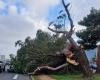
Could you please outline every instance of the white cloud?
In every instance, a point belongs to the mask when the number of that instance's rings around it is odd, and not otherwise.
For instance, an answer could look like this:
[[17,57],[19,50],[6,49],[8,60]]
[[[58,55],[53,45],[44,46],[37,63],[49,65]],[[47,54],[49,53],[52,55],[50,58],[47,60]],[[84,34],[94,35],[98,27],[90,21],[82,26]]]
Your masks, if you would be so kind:
[[27,21],[33,24],[35,29],[37,30],[40,29],[44,31],[47,31],[48,23],[47,21],[43,20],[35,20],[32,18],[28,16],[26,18]]
[[16,15],[18,13],[17,8],[15,5],[9,5],[8,10],[9,14],[12,15]]
[[[59,4],[60,2],[60,0],[25,0],[24,2],[27,6],[29,11],[30,11],[30,15],[34,16],[34,18],[38,18],[38,19],[42,18],[43,20],[43,16],[45,19],[46,15],[47,17],[48,11],[50,8],[55,6]],[[27,3],[28,3],[29,4],[27,4]]]
[[99,5],[100,1],[100,0],[80,0],[82,1],[78,0],[66,0],[71,3],[71,7],[72,6],[70,10],[72,17],[74,20],[74,21],[78,22],[76,21],[81,21],[79,20],[84,18],[83,17],[87,15],[88,14],[89,14],[91,7],[93,7],[97,9],[100,9],[100,3]]
[[74,28],[76,33],[78,31],[80,30],[85,29],[87,28],[84,26],[79,25],[76,23]]
[[0,9],[4,9],[6,5],[4,2],[0,0]]
[[47,26],[48,28],[48,21],[44,18],[46,18],[50,9],[51,8],[52,8],[58,5],[59,3],[60,5],[60,0],[27,0],[23,1],[24,3],[25,5],[26,3],[27,8],[25,8],[29,10],[24,10],[25,16],[26,16],[26,20],[34,25],[34,27],[36,30],[41,29],[44,31],[48,31]]
[[14,43],[18,40],[20,40],[24,41],[24,40],[27,36],[31,36],[32,38],[36,36],[35,35],[38,29],[43,29],[41,30],[47,31],[47,25],[48,25],[46,21],[43,20],[39,21],[35,20],[32,18],[28,16],[26,18],[26,15],[12,15],[14,16],[10,15],[8,16],[0,16],[0,38],[1,36],[0,41],[0,51],[1,51],[0,53],[6,55],[7,59],[9,56],[9,54],[14,53],[12,54],[16,54],[16,52],[17,48],[14,47]]
[[34,37],[36,35],[33,35],[37,32],[34,32],[34,27],[31,23],[27,22],[27,21],[23,16],[19,16],[18,15],[14,16],[9,16],[3,17],[5,16],[1,17],[0,18],[0,53],[4,54],[4,56],[5,54],[7,58],[9,55],[9,54],[14,53],[15,55],[16,51],[16,47],[15,49],[14,44],[17,40],[23,40],[28,36]]

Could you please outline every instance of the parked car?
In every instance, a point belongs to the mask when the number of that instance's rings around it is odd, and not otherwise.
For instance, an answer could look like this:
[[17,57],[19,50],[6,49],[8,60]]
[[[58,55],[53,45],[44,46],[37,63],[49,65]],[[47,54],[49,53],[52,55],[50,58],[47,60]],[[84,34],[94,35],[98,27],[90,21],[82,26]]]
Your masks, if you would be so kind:
[[10,64],[6,64],[5,69],[6,72],[15,72],[13,66]]
[[5,70],[5,66],[4,62],[0,61],[0,72],[6,71]]

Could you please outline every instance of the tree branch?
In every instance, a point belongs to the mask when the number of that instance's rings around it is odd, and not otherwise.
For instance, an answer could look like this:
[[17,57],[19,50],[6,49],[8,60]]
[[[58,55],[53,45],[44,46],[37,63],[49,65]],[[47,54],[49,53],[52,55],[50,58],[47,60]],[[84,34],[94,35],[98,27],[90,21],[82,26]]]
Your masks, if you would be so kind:
[[33,73],[28,73],[31,74],[36,74],[36,72],[41,70],[42,69],[47,69],[53,71],[57,70],[64,67],[68,65],[66,62],[65,64],[63,64],[55,68],[54,67],[46,66],[39,67],[35,70],[34,71]]
[[65,5],[64,0],[62,0],[63,5],[68,16],[68,20],[69,18],[71,28],[70,31],[72,31],[74,26],[73,23],[73,21],[71,17],[69,12],[68,7],[70,4],[69,2],[67,5]]
[[69,32],[67,31],[60,31],[54,30],[48,27],[49,30],[56,33],[61,33],[66,34],[66,37],[69,38],[71,37],[74,31],[73,30],[74,25],[73,24],[73,20],[72,20],[69,12],[68,7],[70,4],[69,2],[67,5],[65,5],[64,0],[62,0],[63,5],[68,16],[68,20],[69,18],[71,28]]

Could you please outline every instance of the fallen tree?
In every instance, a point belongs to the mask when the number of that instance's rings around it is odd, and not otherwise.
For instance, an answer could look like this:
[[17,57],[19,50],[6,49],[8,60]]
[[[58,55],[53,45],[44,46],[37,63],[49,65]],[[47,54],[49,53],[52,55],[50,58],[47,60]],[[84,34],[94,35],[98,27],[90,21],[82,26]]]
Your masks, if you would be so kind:
[[[88,80],[90,80],[92,76],[92,72],[89,65],[89,62],[85,53],[84,49],[80,48],[77,44],[72,37],[72,35],[74,32],[73,27],[74,29],[73,20],[71,18],[68,8],[68,7],[70,4],[70,3],[66,5],[65,6],[64,0],[62,0],[63,5],[68,16],[68,18],[70,22],[70,27],[71,27],[69,31],[59,31],[52,29],[49,27],[47,28],[51,31],[57,33],[62,33],[66,36],[66,40],[70,40],[69,41],[71,45],[71,46],[75,51],[76,52],[75,55],[77,55],[77,59],[76,60],[79,64],[81,67],[83,71],[82,72],[85,78],[86,77],[90,79]],[[63,64],[55,68],[47,66],[42,66],[37,68],[32,74],[34,74],[39,70],[43,69],[43,68],[47,69],[52,70],[52,71],[57,70],[68,65],[67,64],[66,62],[65,64]],[[63,51],[63,53],[66,53],[66,50],[68,50],[68,46],[67,44]]]

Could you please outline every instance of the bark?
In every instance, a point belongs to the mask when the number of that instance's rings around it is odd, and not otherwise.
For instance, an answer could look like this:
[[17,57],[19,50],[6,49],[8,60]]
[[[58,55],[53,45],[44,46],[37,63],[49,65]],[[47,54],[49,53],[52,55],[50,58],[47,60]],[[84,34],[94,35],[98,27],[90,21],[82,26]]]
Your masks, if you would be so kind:
[[92,76],[92,72],[90,68],[88,59],[84,50],[79,48],[78,46],[72,37],[68,38],[67,38],[76,52],[75,55],[77,55],[77,60],[76,60],[80,65],[83,71],[82,72],[85,78],[86,77],[91,77]]

